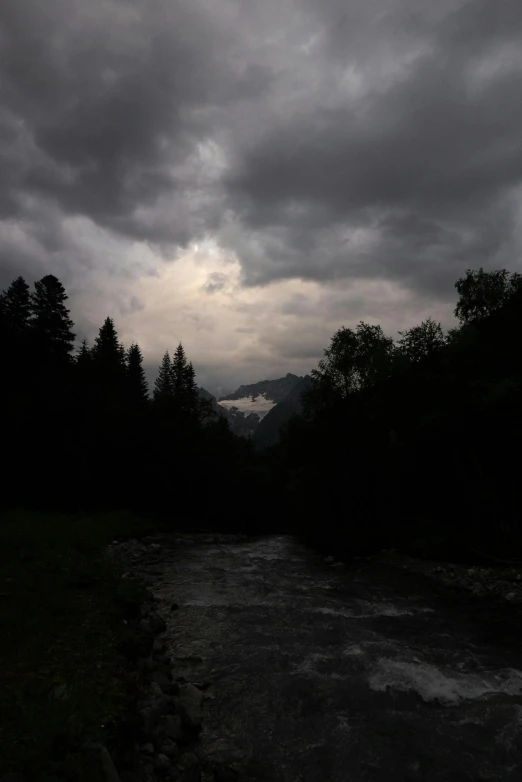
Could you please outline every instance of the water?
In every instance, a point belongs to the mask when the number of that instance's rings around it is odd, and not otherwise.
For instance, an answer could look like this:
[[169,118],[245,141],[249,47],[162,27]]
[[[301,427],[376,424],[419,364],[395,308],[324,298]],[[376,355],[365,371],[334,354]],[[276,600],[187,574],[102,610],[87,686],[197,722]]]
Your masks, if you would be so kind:
[[[254,540],[207,535],[157,538],[162,548],[148,548],[159,571],[152,588],[160,600],[160,611],[168,623],[167,638],[178,674],[188,681],[210,684],[204,704],[204,726],[199,747],[208,759],[234,765],[248,780],[278,782],[357,782],[370,779],[376,782],[488,780],[522,780],[522,648],[516,609],[430,586],[422,579],[367,560],[343,568],[306,549],[288,536],[275,536]],[[138,553],[136,564],[150,556]],[[173,601],[181,608],[170,612]]]

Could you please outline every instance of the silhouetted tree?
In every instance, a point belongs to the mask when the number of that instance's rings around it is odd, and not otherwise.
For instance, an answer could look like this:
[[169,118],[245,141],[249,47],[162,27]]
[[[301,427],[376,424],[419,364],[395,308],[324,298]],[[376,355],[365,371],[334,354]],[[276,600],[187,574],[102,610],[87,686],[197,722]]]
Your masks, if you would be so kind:
[[360,390],[369,388],[389,372],[393,350],[393,340],[385,336],[382,327],[361,322],[354,330],[343,327],[334,334],[329,348],[324,351],[324,358],[320,361],[317,369],[312,371],[310,385],[303,395],[305,410],[309,413],[322,407],[327,406]]
[[143,367],[143,356],[138,345],[133,343],[128,350],[127,355],[127,391],[130,402],[134,405],[143,406],[148,400],[148,386]]
[[158,369],[158,375],[155,381],[153,395],[154,401],[158,403],[163,403],[169,400],[172,400],[173,395],[172,364],[168,350],[164,354],[160,365]]
[[420,324],[402,332],[398,332],[401,338],[398,342],[397,349],[399,355],[407,360],[411,362],[418,362],[433,354],[442,348],[447,343],[441,326],[430,317]]
[[18,335],[27,330],[32,312],[31,299],[28,286],[23,277],[18,276],[8,288],[0,297],[0,310],[4,323],[5,327],[14,338]]
[[467,269],[465,277],[459,279],[455,284],[459,297],[455,312],[456,317],[464,324],[486,317],[504,305],[517,291],[522,289],[522,275],[518,273],[509,273],[506,269],[486,272],[481,268],[477,270]]
[[47,361],[52,359],[61,363],[65,363],[69,361],[75,337],[72,331],[73,323],[69,316],[69,311],[65,305],[68,297],[62,284],[54,275],[46,275],[39,281],[35,283],[35,290],[31,297],[33,316],[31,323],[37,355],[43,360]]

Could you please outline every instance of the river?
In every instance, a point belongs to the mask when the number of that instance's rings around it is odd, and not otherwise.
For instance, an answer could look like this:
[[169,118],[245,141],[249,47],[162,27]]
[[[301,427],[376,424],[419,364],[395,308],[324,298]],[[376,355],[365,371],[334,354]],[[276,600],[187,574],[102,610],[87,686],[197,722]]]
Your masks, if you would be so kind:
[[522,648],[518,609],[441,587],[369,558],[346,563],[328,561],[288,536],[253,538],[208,534],[157,536],[135,550],[134,566],[147,573],[167,626],[166,638],[176,671],[187,681],[207,686],[200,746],[205,758],[234,766],[249,782],[408,782],[468,782],[480,780],[522,780]]

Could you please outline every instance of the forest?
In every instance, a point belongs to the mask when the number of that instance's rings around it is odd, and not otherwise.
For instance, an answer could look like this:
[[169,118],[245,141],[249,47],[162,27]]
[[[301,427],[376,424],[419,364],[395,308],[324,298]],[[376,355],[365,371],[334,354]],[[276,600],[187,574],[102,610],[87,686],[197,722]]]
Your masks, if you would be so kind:
[[457,326],[446,333],[431,317],[391,339],[378,325],[361,322],[354,328],[341,327],[332,337],[303,397],[303,411],[285,424],[278,444],[258,455],[247,440],[231,434],[225,421],[213,418],[197,390],[195,371],[181,344],[164,354],[153,389],[147,387],[140,345],[122,345],[114,321],[108,316],[91,346],[85,340],[78,349],[65,289],[55,276],[48,274],[31,287],[19,276],[0,296],[0,338],[4,367],[1,389],[3,466],[2,506],[68,513],[123,511],[150,514],[178,528],[202,527],[247,532],[293,532],[317,544],[334,544],[354,553],[401,545],[417,553],[456,557],[472,550],[500,557],[522,554],[520,459],[522,412],[522,275],[502,270],[472,269],[455,283]]

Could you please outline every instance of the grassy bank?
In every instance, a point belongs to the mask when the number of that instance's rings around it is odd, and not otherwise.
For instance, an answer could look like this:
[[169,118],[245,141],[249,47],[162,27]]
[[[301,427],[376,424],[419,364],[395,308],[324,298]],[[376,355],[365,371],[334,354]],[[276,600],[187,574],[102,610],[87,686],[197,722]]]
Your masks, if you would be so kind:
[[139,584],[123,576],[116,567],[102,559],[103,547],[116,537],[141,534],[152,529],[148,523],[123,514],[88,517],[28,513],[19,511],[0,515],[0,775],[10,771],[23,772],[28,779],[93,781],[92,771],[84,767],[82,745],[89,741],[99,741],[110,746],[117,741],[122,722],[133,710],[139,691],[139,677],[117,649],[129,632],[128,624],[146,594]]

